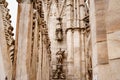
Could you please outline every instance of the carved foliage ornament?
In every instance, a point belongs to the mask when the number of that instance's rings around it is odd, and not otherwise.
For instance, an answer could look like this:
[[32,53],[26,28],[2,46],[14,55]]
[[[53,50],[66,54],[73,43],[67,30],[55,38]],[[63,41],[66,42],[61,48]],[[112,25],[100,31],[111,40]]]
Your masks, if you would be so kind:
[[0,0],[0,4],[4,5],[5,8],[7,8],[8,4],[6,1],[7,0]]
[[3,6],[0,8],[2,8],[1,12],[2,10],[2,18],[4,26],[5,37],[6,39],[8,50],[9,50],[10,58],[13,63],[14,59],[14,51],[15,43],[14,45],[15,41],[13,37],[14,33],[11,31],[13,31],[13,27],[11,25],[11,19],[10,21],[11,15],[9,13],[9,9],[7,7],[8,3],[5,1]]
[[3,4],[7,1],[4,0],[0,0],[0,4]]

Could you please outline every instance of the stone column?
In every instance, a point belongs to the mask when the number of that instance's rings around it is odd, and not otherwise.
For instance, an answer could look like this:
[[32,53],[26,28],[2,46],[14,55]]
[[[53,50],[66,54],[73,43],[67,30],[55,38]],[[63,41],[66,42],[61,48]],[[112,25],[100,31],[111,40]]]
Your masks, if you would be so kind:
[[31,69],[30,61],[31,57],[31,44],[32,28],[32,18],[33,20],[32,13],[32,6],[33,8],[31,1],[29,0],[18,0],[19,4],[18,2],[18,10],[17,23],[16,36],[15,51],[15,61],[16,63],[14,65],[15,70],[13,80],[31,80],[30,77],[31,72],[32,74]]
[[[38,50],[39,54],[38,56],[39,58],[38,66],[37,75],[37,80],[42,80],[42,62],[43,56],[42,58],[43,54],[43,51],[42,53],[43,50],[42,51],[43,48],[43,44],[42,40],[43,42],[43,37],[42,32],[39,32],[40,37],[39,44],[39,52]],[[39,26],[40,26],[40,25],[39,24]]]
[[8,3],[4,0],[1,0],[0,3],[0,80],[7,80],[5,79],[11,80],[11,78],[12,74],[11,76],[12,70],[12,62],[11,62],[9,53],[8,46],[9,38],[7,41],[7,38],[11,35],[9,34],[8,33],[8,28],[11,27],[10,23],[10,19],[9,21],[10,17],[8,20],[7,17],[9,15],[6,15],[10,12],[9,11],[7,8]]
[[50,73],[49,75],[50,71],[49,73],[50,67],[50,57],[49,59],[50,55],[50,43],[48,35],[48,29],[46,23],[46,21],[44,21],[45,17],[43,16],[45,16],[43,10],[42,3],[40,0],[40,4],[37,3],[39,7],[40,7],[38,11],[39,11],[39,12],[40,17],[39,15],[38,18],[39,24],[38,22],[39,29],[38,27],[39,31],[39,50],[38,51],[39,55],[38,53],[39,59],[37,73],[37,80],[49,80],[50,78]]
[[72,80],[80,80],[81,78],[81,63],[80,65],[81,61],[80,63],[81,59],[80,46],[81,42],[80,44],[80,31],[79,18],[80,14],[79,16],[79,1],[78,0],[74,0],[74,24],[73,31],[74,29],[73,34],[73,42],[74,56],[74,79]]
[[48,56],[47,55],[46,42],[45,43],[46,39],[46,33],[43,33],[43,37],[42,35],[44,41],[43,41],[42,45],[43,43],[42,48],[43,46],[42,51],[43,55],[42,56],[42,76],[41,80],[49,80],[49,76],[46,74],[49,74],[49,72],[47,72],[47,69],[49,69],[47,64],[49,64],[47,60]]
[[81,80],[85,80],[85,74],[86,76],[85,69],[86,69],[85,66],[85,31],[86,27],[85,23],[83,19],[85,18],[85,5],[84,0],[80,0],[79,5],[80,14],[79,12],[80,16],[80,22],[81,34],[80,32],[81,36],[81,45],[80,43],[81,49]]
[[39,16],[36,10],[35,12],[34,10],[33,15],[33,28],[35,29],[32,29],[32,34],[33,32],[32,36],[32,40],[33,38],[32,43],[32,49],[31,53],[32,51],[31,55],[32,53],[31,60],[31,69],[32,73],[31,76],[31,80],[36,80],[37,76],[37,72],[38,62],[38,52],[39,44],[38,39],[39,41],[38,37],[39,39],[39,31],[38,20],[38,16]]
[[37,80],[49,80],[50,78],[50,73],[49,75],[50,71],[49,73],[50,67],[50,43],[48,35],[48,30],[46,24],[43,19],[39,21],[42,21],[39,26],[40,28],[39,37],[40,35],[39,42],[39,52],[38,50],[39,54],[38,56],[39,56],[38,68],[37,71]]
[[67,12],[66,13],[67,17],[66,15],[67,20],[66,18],[67,22],[65,23],[67,24],[67,28],[66,32],[67,38],[67,53],[68,51],[67,55],[68,53],[67,60],[68,66],[67,64],[68,68],[68,73],[66,74],[68,74],[67,78],[69,79],[67,80],[72,80],[74,74],[72,73],[74,73],[73,70],[74,66],[73,68],[74,65],[73,64],[74,57],[72,56],[74,56],[73,51],[73,36],[72,27],[73,19],[72,21],[73,17],[73,11],[72,13],[73,7],[73,0],[68,0],[66,4],[67,4],[66,10]]
[[49,50],[50,46],[50,43],[48,35],[48,30],[46,24],[46,22],[42,23],[44,24],[40,24],[43,26],[41,26],[42,30],[41,28],[42,33],[42,37],[41,35],[42,41],[42,45],[41,43],[42,47],[42,53],[40,53],[41,55],[41,60],[43,60],[39,62],[41,62],[41,74],[40,77],[41,75],[41,80],[50,80],[50,76],[49,72],[50,66],[49,67],[50,61],[49,62],[50,58],[49,60],[50,55],[49,57],[50,51],[49,53],[50,48]]

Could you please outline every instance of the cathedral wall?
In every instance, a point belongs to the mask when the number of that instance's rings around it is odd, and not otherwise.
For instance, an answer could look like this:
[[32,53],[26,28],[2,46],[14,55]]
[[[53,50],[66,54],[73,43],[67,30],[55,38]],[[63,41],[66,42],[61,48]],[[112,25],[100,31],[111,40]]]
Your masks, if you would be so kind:
[[109,59],[111,59],[120,58],[120,53],[119,55],[120,52],[120,48],[119,50],[120,45],[119,40],[120,42],[120,15],[119,17],[120,11],[120,5],[119,7],[120,3],[119,0],[114,0],[116,1],[110,0],[109,1],[108,10],[107,11],[106,18],[107,32],[108,45],[109,55]]
[[119,55],[120,48],[119,50],[120,45],[119,42],[120,38],[119,34],[120,36],[120,18],[118,14],[120,13],[120,4],[119,0],[108,0],[110,1],[104,0],[99,1],[95,0],[91,0],[90,13],[90,19],[91,29],[92,47],[92,51],[93,75],[93,80],[119,80],[120,78],[119,79],[120,73],[119,75],[120,67],[119,68],[120,64],[119,62],[120,60],[120,53]]
[[[91,74],[93,78],[92,79],[93,80],[120,80],[120,49],[120,15],[119,17],[120,11],[120,1],[118,0],[90,0],[90,16],[91,38],[91,43],[90,43],[92,47],[92,69],[87,67],[88,68],[88,72],[83,70],[85,68],[83,60],[84,56],[80,56],[86,53],[84,53],[83,49],[81,49],[85,47],[81,45],[83,39],[78,30],[83,28],[81,28],[80,27],[73,24],[72,20],[73,16],[72,13],[73,11],[75,15],[75,11],[72,8],[72,0],[69,0],[70,2],[65,9],[61,14],[63,15],[59,16],[59,12],[60,12],[57,5],[59,5],[54,1],[52,2],[48,14],[45,14],[45,19],[48,21],[44,22],[43,20],[44,25],[40,24],[39,25],[36,21],[36,26],[41,25],[40,30],[41,28],[40,36],[40,42],[39,57],[36,57],[39,55],[34,54],[35,58],[31,57],[32,41],[31,43],[32,35],[32,20],[33,15],[32,10],[33,10],[32,6],[34,6],[28,2],[26,5],[26,3],[28,0],[24,3],[19,3],[18,15],[18,19],[16,43],[16,51],[15,58],[17,58],[16,63],[13,68],[16,68],[14,75],[13,75],[16,80],[32,80],[36,78],[36,74],[38,80],[49,80],[49,75],[50,74],[50,79],[50,80],[54,77],[53,75],[57,74],[57,68],[59,71],[59,66],[62,64],[63,71],[66,73],[59,73],[60,74],[65,74],[66,76],[65,75],[66,80],[75,80],[73,79],[79,80],[79,79],[83,80],[88,79],[86,80],[91,80],[91,79],[85,78],[84,79],[84,74],[85,76],[86,77],[86,73],[87,73]],[[6,77],[10,80],[11,76],[11,65],[10,58],[8,54],[9,49],[6,42],[4,28],[4,20],[0,19],[1,26],[0,29],[1,34],[0,35],[0,65],[1,71],[0,76],[0,80],[4,80],[7,78]],[[37,44],[39,40],[37,40],[39,37],[35,35],[37,35],[39,31],[37,32],[38,28],[34,29],[36,30],[34,38],[34,53],[38,53],[36,49],[38,47]],[[58,61],[57,54],[55,53],[59,53],[58,58],[61,54],[65,53],[65,57],[63,63]],[[37,67],[34,65],[34,61],[37,65],[37,58],[39,58],[38,68],[38,73],[36,73],[37,71],[35,71]],[[3,5],[0,5],[0,17],[2,18],[3,14],[1,9]],[[51,55],[49,54],[48,56],[49,50],[48,46],[49,47],[51,47]],[[47,34],[49,36],[51,44],[49,46],[49,41],[48,36],[44,36]],[[49,58],[47,58],[51,56],[51,62],[49,66]],[[57,37],[61,38],[61,34],[62,36],[63,40],[58,40]],[[32,68],[31,69],[31,59],[34,59],[32,63]],[[62,22],[60,22],[59,18],[62,18]],[[48,29],[44,26],[47,25]],[[48,30],[48,34],[46,33],[47,29]],[[78,19],[75,16],[74,19]],[[79,24],[83,27],[81,23]],[[58,51],[61,49],[63,51]],[[50,68],[50,73],[48,72]],[[85,6],[83,5],[81,4],[81,6]],[[62,31],[61,33],[61,29],[62,27]],[[67,59],[68,57],[68,61],[67,63]],[[46,28],[45,30],[43,29]],[[81,39],[81,44],[80,42]],[[62,58],[63,60],[63,55]],[[56,80],[59,78],[55,79]]]
[[108,49],[109,60],[110,68],[109,72],[111,73],[111,79],[109,80],[118,80],[120,79],[119,75],[120,77],[120,66],[119,68],[120,64],[120,15],[119,17],[120,12],[120,8],[119,4],[120,6],[120,1],[118,0],[116,0],[112,1],[114,0],[109,0],[107,8],[106,18],[107,34]]
[[[65,16],[66,15],[62,13],[62,24],[63,36],[63,40],[62,41],[58,41],[56,38],[56,30],[59,22],[58,22],[57,18],[59,18],[58,14],[59,16],[58,10],[56,4],[55,2],[54,4],[54,0],[53,2],[50,9],[48,21],[48,31],[51,44],[51,78],[52,78],[54,74],[53,73],[53,69],[55,72],[56,68],[57,61],[56,58],[56,53],[59,51],[60,47],[62,51],[65,51],[65,56],[67,52],[66,51],[66,36],[65,32],[66,28],[66,24],[65,20],[66,22]],[[65,70],[66,70],[68,69],[65,69],[66,67],[65,68],[66,64],[66,61],[65,63],[66,57],[64,60],[63,66],[64,64],[64,71]]]

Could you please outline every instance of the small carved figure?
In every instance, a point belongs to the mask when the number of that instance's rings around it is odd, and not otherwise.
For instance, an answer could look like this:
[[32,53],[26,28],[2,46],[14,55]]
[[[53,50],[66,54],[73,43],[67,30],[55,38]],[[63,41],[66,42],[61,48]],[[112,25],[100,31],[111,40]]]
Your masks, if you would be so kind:
[[61,41],[62,41],[63,37],[63,32],[62,28],[57,28],[56,31],[56,40]]
[[63,40],[63,35],[62,22],[62,18],[57,18],[58,21],[56,31],[56,40],[61,41]]
[[63,63],[64,55],[65,51],[63,51],[62,52],[61,47],[57,53],[56,52],[57,63],[55,72],[53,72],[53,79],[65,79],[65,75],[63,71]]
[[57,62],[58,64],[62,64],[63,62],[64,56],[64,52],[66,51],[62,51],[61,48],[60,48],[58,52],[56,54]]
[[57,68],[54,74],[53,80],[54,79],[65,79],[65,75],[63,71],[63,65],[57,65]]

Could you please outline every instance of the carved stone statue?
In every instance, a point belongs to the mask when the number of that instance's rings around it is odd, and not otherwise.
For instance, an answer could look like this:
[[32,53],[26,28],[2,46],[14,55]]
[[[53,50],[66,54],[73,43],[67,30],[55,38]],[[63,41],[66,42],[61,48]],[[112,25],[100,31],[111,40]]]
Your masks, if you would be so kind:
[[62,33],[63,35],[62,31],[62,28],[57,28],[56,31],[56,38],[58,41],[62,41],[63,38]]
[[57,18],[58,21],[56,31],[56,40],[61,41],[63,40],[63,34],[62,25],[60,24],[62,24],[61,20],[63,19],[61,18]]
[[64,52],[66,52],[61,50],[61,49],[61,47],[57,53],[56,52],[57,64],[62,64],[63,62],[64,56]]
[[61,49],[61,47],[57,53],[56,52],[57,63],[55,72],[53,72],[53,79],[65,79],[65,75],[63,71],[63,66],[64,52],[66,52],[61,50]]
[[54,74],[53,79],[65,79],[65,75],[63,71],[63,65],[57,65],[57,68]]

